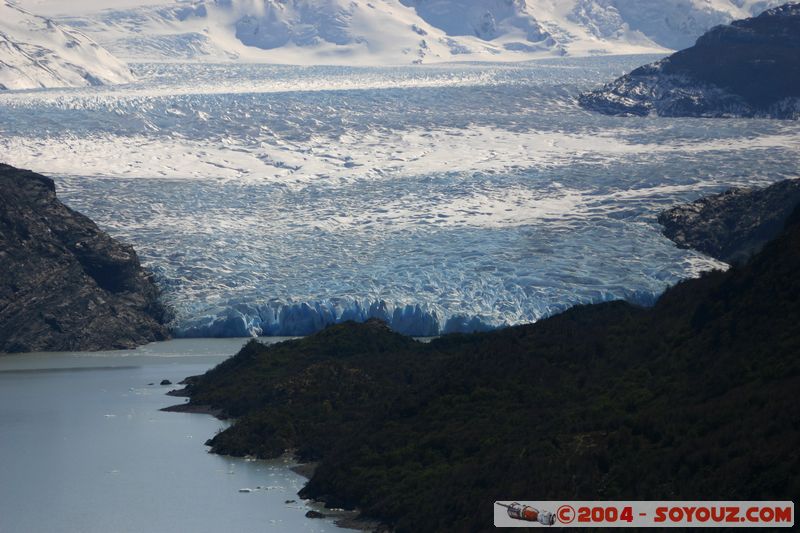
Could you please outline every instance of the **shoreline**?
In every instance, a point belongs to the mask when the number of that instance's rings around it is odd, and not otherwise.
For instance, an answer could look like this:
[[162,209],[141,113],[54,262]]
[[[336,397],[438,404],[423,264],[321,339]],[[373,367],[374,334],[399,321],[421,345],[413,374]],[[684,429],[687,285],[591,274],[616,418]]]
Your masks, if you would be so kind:
[[[793,258],[786,252],[780,253],[781,247],[774,243],[792,243],[792,225],[785,226],[786,220],[784,224],[773,224],[781,231],[775,230],[778,235],[772,235],[760,225],[748,226],[743,233],[756,235],[773,244],[762,248],[747,262],[748,268],[735,268],[725,272],[718,272],[696,280],[690,280],[679,283],[668,289],[653,309],[653,313],[659,313],[663,316],[678,314],[681,323],[687,323],[696,328],[698,320],[698,306],[715,304],[721,297],[716,292],[723,282],[730,284],[735,282],[744,283],[744,287],[757,287],[757,283],[764,278],[768,281],[775,279],[787,279],[780,277],[781,271],[775,274],[773,270],[768,270],[764,265],[773,262],[784,262]],[[365,343],[368,347],[374,345],[373,352],[382,353],[387,352],[387,347],[392,347],[401,354],[404,349],[417,351],[430,347],[407,346],[408,339],[402,340],[402,336],[390,330],[386,324],[380,322],[378,327],[369,323],[363,324],[350,323],[330,328],[327,333],[320,336],[318,342],[313,342],[317,336],[308,337],[295,343],[296,353],[282,353],[293,348],[287,343],[282,346],[275,346],[269,349],[277,351],[274,355],[276,362],[294,361],[299,357],[305,356],[308,360],[308,368],[317,368],[323,363],[305,354],[318,352],[335,354],[328,357],[334,361],[331,365],[333,375],[337,378],[341,378],[341,373],[335,374],[337,361],[336,356],[343,350],[348,353],[345,347],[349,348],[369,335],[370,341]],[[606,303],[575,308],[562,314],[539,323],[521,327],[517,329],[538,327],[535,332],[529,332],[531,337],[536,333],[545,339],[555,338],[561,341],[562,330],[569,330],[573,328],[583,328],[587,320],[597,323],[598,313],[605,313],[600,318],[600,324],[604,328],[592,334],[603,343],[608,343],[616,347],[612,333],[607,330],[613,327],[608,325],[620,323],[620,318],[633,324],[624,330],[625,341],[620,345],[629,358],[636,355],[635,341],[641,341],[643,337],[643,331],[651,326],[654,321],[650,316],[647,320],[642,319],[631,305],[620,303]],[[363,531],[392,531],[391,527],[377,520],[364,519],[360,517],[361,512],[357,507],[352,511],[345,511],[338,509],[332,509],[333,513],[341,513],[349,515],[340,519],[335,516],[326,512],[325,516],[333,519],[337,527],[357,529]],[[342,461],[341,456],[337,456],[338,464],[332,464],[317,476],[312,488],[301,490],[299,494],[321,497],[323,501],[311,499],[325,506],[326,490],[335,493],[336,484],[341,481],[336,478],[334,484],[330,484],[330,470],[347,465],[347,461]],[[259,347],[257,343],[250,343],[235,357],[239,358],[239,365],[232,370],[228,368],[223,378],[234,379],[249,369],[253,371],[260,369],[252,363],[259,354],[263,355],[266,347]],[[298,402],[287,407],[284,416],[300,424],[305,420],[307,424],[306,429],[317,432],[316,436],[317,440],[329,438],[331,434],[336,435],[336,431],[326,433],[324,427],[320,428],[320,418],[309,418],[303,411],[304,403]],[[313,388],[315,382],[300,371],[296,371],[304,380],[300,392],[308,395],[307,390],[311,390],[311,394],[326,394],[326,387],[336,387],[340,384],[334,381],[321,378],[316,383],[317,389]],[[361,358],[365,361],[358,367],[358,359],[353,365],[353,376],[370,375],[370,370],[375,374],[379,374],[382,370],[386,370],[386,366],[375,365],[372,358]],[[473,344],[479,343],[484,336],[483,347],[486,353],[494,354],[496,350],[496,339],[505,335],[501,332],[497,333],[475,335],[470,339],[475,339]],[[315,477],[319,463],[297,463],[290,467],[292,471],[310,480]],[[707,311],[708,316],[704,318],[705,322],[699,325],[708,328],[707,323],[717,327],[716,331],[727,328],[726,315],[716,316]],[[727,198],[731,193],[708,197],[682,208],[693,212],[697,210],[697,206],[707,206],[722,198]],[[460,347],[458,342],[444,338],[433,350],[439,349],[444,350],[451,346],[450,351],[457,355],[465,352]],[[210,406],[199,405],[195,406],[176,406],[173,410],[185,412],[203,412],[214,414]],[[735,293],[741,307],[746,307],[745,304],[754,298],[744,288]],[[675,336],[674,318],[662,318],[655,324],[663,324],[666,332]],[[353,379],[345,381],[342,390],[347,391],[356,386],[360,385],[365,387],[369,386],[369,381]],[[280,381],[281,376],[275,377],[267,371],[263,371],[264,382],[258,386],[270,386],[271,380],[285,386],[284,382]],[[702,361],[702,349],[696,347],[688,346],[683,349],[685,353]],[[253,442],[262,444],[270,438],[264,434],[250,432],[242,435],[251,437]],[[622,365],[618,362],[613,361],[608,364],[606,371],[625,369],[625,364],[630,364],[627,358],[622,360]],[[247,452],[249,447],[233,446],[223,446],[218,449],[237,452]],[[798,208],[793,201],[792,215],[785,215],[787,220],[793,220],[796,228]],[[359,445],[359,439],[351,437],[351,442],[343,441],[352,450]],[[189,391],[184,390],[171,392],[175,396],[190,396]],[[690,379],[686,378],[681,385],[692,389],[692,384]],[[348,500],[347,506],[358,505],[358,497]],[[351,456],[351,463],[358,464],[358,454],[354,452]],[[732,358],[737,354],[736,348],[731,347],[727,350]],[[374,342],[375,337],[381,335],[386,337],[385,342]],[[514,336],[512,327],[511,334],[511,341],[518,342],[521,335]],[[273,446],[272,450],[277,451],[285,446],[284,442],[277,441],[281,446]],[[295,455],[289,449],[283,456],[294,459]],[[746,381],[754,379],[750,374],[746,374],[740,378]],[[306,402],[305,407],[315,408],[317,404],[313,402]],[[675,307],[685,307],[682,311],[683,315],[675,312]],[[470,395],[470,400],[474,404],[481,405],[482,398],[473,401]],[[337,348],[337,350],[324,350],[326,344]],[[202,398],[202,388],[192,390]],[[415,516],[414,508],[407,509],[410,516]],[[716,220],[719,216],[715,208],[712,219]],[[797,182],[783,182],[779,187],[793,184]],[[699,296],[689,296],[691,291],[699,292]],[[230,394],[234,397],[240,392],[234,389]],[[387,476],[379,480],[385,487]],[[764,209],[768,212],[775,212],[774,206],[770,205],[771,209]],[[665,426],[664,431],[671,431],[671,426]],[[260,449],[256,446],[250,446],[248,450]],[[576,390],[582,386],[579,381],[575,386]],[[484,368],[477,364],[473,366],[479,370]],[[498,382],[495,387],[500,388],[505,386]],[[389,437],[396,437],[395,433],[388,432]],[[652,375],[645,364],[642,368]],[[355,406],[353,411],[356,415],[360,413]],[[354,475],[350,475],[350,479],[360,480]],[[532,347],[526,354],[536,352]],[[469,383],[468,378],[462,378],[462,382]],[[402,383],[403,376],[399,375],[397,379]],[[669,398],[669,393],[663,393],[664,398]],[[604,315],[608,324],[603,325]],[[585,346],[578,344],[578,348],[585,349]],[[746,312],[742,311],[746,317],[751,311]],[[467,337],[456,340],[463,342]],[[317,458],[325,455],[317,453]],[[361,503],[369,501],[362,498]],[[345,500],[335,499],[337,503]],[[360,356],[361,352],[352,352]],[[676,376],[681,376],[680,372],[676,372]],[[328,477],[328,486],[324,481]],[[737,241],[743,240],[740,235]],[[598,466],[598,470],[602,470],[602,466]],[[393,339],[395,344],[388,342]],[[323,349],[318,345],[322,342]],[[293,384],[292,380],[285,383]],[[545,336],[549,331],[551,336]],[[756,217],[760,221],[762,216]],[[613,418],[606,423],[613,422]],[[368,364],[373,361],[372,367]],[[198,385],[203,384],[201,379]],[[416,429],[412,427],[409,432]],[[625,459],[619,459],[620,463]],[[234,378],[230,377],[233,372]],[[464,404],[470,405],[469,401]],[[219,376],[215,375],[218,381]],[[310,511],[309,516],[313,516]]]
[[[379,533],[391,531],[389,527],[377,520],[361,517],[361,511],[357,509],[352,511],[340,509],[332,509],[324,508],[323,514],[327,517],[334,518],[334,524],[339,528],[361,531],[367,531],[375,533]],[[296,456],[292,453],[288,452],[283,456],[296,464],[289,469],[310,481],[319,465],[319,462],[297,462]],[[324,506],[323,502],[315,500],[309,500],[316,503]]]
[[226,420],[227,418],[222,415],[222,411],[219,409],[215,409],[208,405],[196,405],[188,403],[178,404],[169,406],[159,409],[160,411],[169,412],[195,414],[205,414],[213,416],[220,420]]
[[[382,533],[392,531],[389,527],[379,521],[361,517],[359,510],[348,511],[341,509],[329,509],[324,507],[324,502],[311,499],[310,501],[323,506],[324,509],[322,513],[327,518],[332,518],[337,527],[344,529]],[[160,411],[167,412],[210,415],[220,420],[230,420],[224,416],[221,409],[216,409],[209,405],[197,405],[188,403],[177,404],[161,408]],[[293,452],[287,452],[282,457],[286,462],[295,463],[289,469],[307,480],[311,479],[319,466],[319,462],[299,462]],[[185,388],[171,390],[164,394],[169,396],[190,398]]]

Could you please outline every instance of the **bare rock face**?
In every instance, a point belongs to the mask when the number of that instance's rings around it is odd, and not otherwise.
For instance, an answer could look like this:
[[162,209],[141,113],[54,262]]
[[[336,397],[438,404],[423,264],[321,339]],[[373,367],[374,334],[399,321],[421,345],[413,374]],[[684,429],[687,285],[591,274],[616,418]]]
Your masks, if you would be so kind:
[[658,220],[664,227],[664,234],[683,248],[692,248],[730,264],[739,264],[743,263],[779,234],[794,209],[800,202],[800,178],[782,181],[762,189],[735,188],[720,194],[702,198],[689,204],[679,205],[661,213]]
[[38,174],[0,164],[0,352],[12,352],[121,349],[168,338],[167,311],[159,301],[157,288],[150,276],[141,266],[136,253],[131,246],[118,242],[102,231],[88,218],[62,204],[57,198],[53,180]]
[[675,117],[754,117],[784,119],[800,119],[800,3],[789,3],[766,11],[759,16],[715,27],[698,39],[695,45],[655,63],[643,66],[598,89],[580,95],[579,102],[584,108],[610,115],[633,116],[657,115]]

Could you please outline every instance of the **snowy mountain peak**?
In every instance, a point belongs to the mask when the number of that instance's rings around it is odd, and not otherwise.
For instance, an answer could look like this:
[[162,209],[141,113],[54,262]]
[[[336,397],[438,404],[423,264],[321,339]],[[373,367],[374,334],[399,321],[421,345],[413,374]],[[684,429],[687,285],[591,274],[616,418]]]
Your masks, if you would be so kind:
[[67,4],[58,0],[19,0],[20,4],[84,30],[119,57],[140,61],[231,61],[306,64],[343,64],[380,65],[473,60],[512,61],[545,56],[653,53],[688,47],[709,28],[755,14],[780,4],[782,0],[171,0],[76,0]]
[[129,69],[91,39],[85,35],[46,18],[32,14],[9,1],[3,0],[0,4],[0,89],[24,89],[48,87],[82,86],[133,81],[133,76]]
[[538,22],[529,9],[525,0],[401,0],[401,4],[413,8],[418,15],[429,24],[442,30],[449,36],[474,36],[484,40],[492,40],[500,36],[521,31],[525,40],[532,42],[540,42],[552,37]]
[[351,34],[348,29],[352,23],[353,15],[358,6],[349,2],[333,0],[318,1],[298,0],[290,2],[273,0],[251,1],[235,3],[231,0],[218,0],[214,3],[219,7],[227,7],[234,10],[240,17],[235,23],[235,35],[245,45],[267,50],[289,45],[302,46],[314,46],[324,42],[341,46],[348,45],[358,40],[358,36]]
[[573,44],[585,48],[628,53],[663,52],[663,48],[644,38],[605,44],[575,24],[560,25],[551,5],[541,12],[538,0],[218,0],[161,1],[144,0],[136,7],[133,0],[99,3],[92,0],[79,0],[83,7],[66,8],[53,0],[21,0],[48,11],[53,16],[93,36],[117,56],[132,60],[229,61],[311,64],[344,64],[377,65],[473,60],[506,61],[565,55]]

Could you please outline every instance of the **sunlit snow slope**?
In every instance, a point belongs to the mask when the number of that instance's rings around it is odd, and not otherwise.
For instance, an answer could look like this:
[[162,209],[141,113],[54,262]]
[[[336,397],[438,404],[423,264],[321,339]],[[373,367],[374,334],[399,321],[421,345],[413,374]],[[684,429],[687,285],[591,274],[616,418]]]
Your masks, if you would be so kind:
[[34,15],[8,1],[2,0],[0,4],[0,89],[26,89],[48,87],[75,87],[128,82],[133,80],[133,73],[122,63],[84,34],[45,18]]
[[174,61],[185,60],[264,62],[292,64],[343,64],[376,65],[485,60],[490,61],[513,61],[545,56],[650,53],[686,47],[712,26],[748,16],[781,1],[725,0],[183,0],[126,0],[61,2],[56,0],[18,0],[23,5],[55,17],[87,32],[118,56],[130,60]]

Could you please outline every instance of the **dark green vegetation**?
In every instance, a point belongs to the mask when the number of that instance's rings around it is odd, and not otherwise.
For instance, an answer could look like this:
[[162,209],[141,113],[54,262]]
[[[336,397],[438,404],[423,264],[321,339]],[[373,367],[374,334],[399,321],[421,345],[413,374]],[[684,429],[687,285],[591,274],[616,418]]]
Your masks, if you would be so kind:
[[126,348],[169,337],[165,324],[167,312],[158,299],[158,290],[148,273],[143,270],[134,249],[111,238],[85,216],[70,209],[57,199],[54,182],[46,176],[0,164],[0,352],[14,352]]
[[653,308],[643,309],[621,302],[577,307],[539,323],[481,334],[445,336],[425,345],[394,333],[378,322],[340,324],[310,337],[266,347],[253,340],[238,354],[204,375],[187,380],[192,405],[211,405],[239,421],[209,441],[215,453],[271,457],[291,448],[302,459],[320,461],[320,466],[300,495],[322,499],[332,506],[357,507],[403,531],[492,531],[492,502],[513,499],[755,499],[797,500],[800,495],[800,414],[797,397],[800,376],[800,208],[789,219],[786,230],[745,265],[681,283],[667,291]]
[[653,112],[662,116],[696,116],[711,117],[734,116],[800,119],[800,3],[788,3],[766,11],[759,16],[715,27],[698,39],[695,45],[655,63],[643,66],[597,90],[581,94],[579,101],[585,107],[599,112],[616,115],[647,115]]

